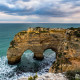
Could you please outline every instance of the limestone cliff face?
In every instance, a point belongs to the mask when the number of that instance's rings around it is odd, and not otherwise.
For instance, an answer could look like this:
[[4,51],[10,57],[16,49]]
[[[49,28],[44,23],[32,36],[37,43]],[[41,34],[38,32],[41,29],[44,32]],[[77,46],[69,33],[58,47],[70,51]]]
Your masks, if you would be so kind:
[[[20,61],[21,57],[24,52],[25,51],[29,49],[30,50],[34,52],[34,58],[41,60],[44,58],[43,53],[46,49],[51,49],[56,52],[56,60],[50,69],[50,72],[61,71],[65,71],[67,70],[67,66],[66,66],[67,64],[69,68],[69,65],[71,69],[72,65],[74,70],[73,61],[74,63],[73,59],[74,60],[77,62],[74,64],[78,64],[77,63],[80,58],[79,46],[80,46],[76,41],[74,43],[74,41],[70,34],[71,34],[72,31],[65,29],[58,29],[42,28],[38,27],[36,28],[30,28],[26,31],[24,31],[17,33],[12,41],[11,41],[9,49],[8,47],[7,56],[9,64],[14,64]],[[78,48],[76,48],[76,44],[78,47]]]
[[[69,71],[69,70],[80,70],[80,37],[78,37],[74,34],[75,30],[68,30],[68,29],[66,29],[66,40],[67,40],[67,44],[66,43],[64,43],[64,46],[66,46],[67,50],[64,49],[64,52],[62,52],[62,54],[61,54],[62,56],[58,55],[58,58],[57,58],[56,62],[54,62],[54,64],[51,67],[49,71],[49,72],[65,72],[65,71]],[[67,45],[67,46],[66,45]]]

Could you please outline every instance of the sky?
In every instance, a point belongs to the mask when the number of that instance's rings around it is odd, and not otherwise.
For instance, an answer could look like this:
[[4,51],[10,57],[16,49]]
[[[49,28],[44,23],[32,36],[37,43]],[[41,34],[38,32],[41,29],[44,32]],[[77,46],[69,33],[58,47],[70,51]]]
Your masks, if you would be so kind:
[[80,23],[80,0],[0,0],[0,23]]

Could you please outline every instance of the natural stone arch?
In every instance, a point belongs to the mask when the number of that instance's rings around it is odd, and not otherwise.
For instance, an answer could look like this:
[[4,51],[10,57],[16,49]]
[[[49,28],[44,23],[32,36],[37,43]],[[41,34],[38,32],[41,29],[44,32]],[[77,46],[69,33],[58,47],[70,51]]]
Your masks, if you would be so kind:
[[[41,60],[44,58],[43,53],[46,49],[53,49],[53,51],[55,51],[57,56],[56,57],[56,61],[53,66],[52,66],[54,70],[50,70],[52,71],[56,71],[58,70],[57,67],[59,66],[60,69],[60,66],[62,70],[62,67],[61,66],[67,64],[71,66],[73,66],[72,62],[71,61],[75,59],[78,59],[79,61],[80,57],[79,49],[77,50],[75,50],[75,46],[76,44],[74,42],[73,37],[76,37],[71,34],[68,33],[72,33],[74,32],[70,30],[70,31],[67,29],[51,29],[43,28],[37,27],[39,28],[31,28],[26,31],[24,31],[17,33],[12,41],[11,40],[10,47],[8,49],[7,53],[8,63],[10,64],[14,64],[20,62],[21,57],[24,52],[25,51],[29,49],[34,52],[34,58]],[[61,62],[59,64],[59,61],[63,61],[61,60],[65,61],[65,64]],[[63,66],[63,70],[65,68],[69,68],[64,66]],[[78,44],[77,45],[80,47]],[[67,59],[67,63],[66,61]]]
[[60,47],[60,41],[62,40],[61,36],[55,34],[51,34],[47,32],[47,33],[36,34],[24,32],[23,33],[21,32],[17,34],[16,34],[13,41],[11,43],[7,53],[7,56],[9,64],[14,64],[19,62],[23,53],[27,50],[29,49],[34,52],[34,59],[35,57],[38,61],[38,59],[41,60],[44,58],[43,54],[44,50],[49,48],[53,49],[57,54],[58,52],[58,47]]
[[[21,58],[21,57],[26,50],[31,50],[34,54],[34,58],[39,59],[39,60],[43,59],[43,53],[42,52],[38,52],[38,49],[35,48],[31,46],[29,47],[24,46],[24,48],[21,44],[21,47],[17,48],[9,48],[8,51],[7,56],[9,65],[10,64],[14,64],[20,62]],[[12,54],[11,55],[11,53],[12,53]],[[9,60],[10,60],[10,61],[9,62]]]

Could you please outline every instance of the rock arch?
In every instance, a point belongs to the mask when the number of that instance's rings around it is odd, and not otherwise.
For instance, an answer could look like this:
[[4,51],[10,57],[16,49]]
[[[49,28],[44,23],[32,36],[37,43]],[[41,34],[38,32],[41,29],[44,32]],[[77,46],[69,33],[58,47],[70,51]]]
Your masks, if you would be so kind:
[[[59,57],[61,61],[63,59],[61,58],[60,57],[61,54],[63,56],[64,54],[63,60],[64,58],[64,62],[67,58],[70,63],[71,61],[69,60],[75,58],[74,54],[75,55],[77,53],[74,46],[72,44],[71,39],[70,37],[72,36],[66,33],[69,32],[67,29],[55,29],[41,28],[39,27],[35,28],[30,28],[26,31],[22,31],[16,34],[13,40],[11,41],[10,46],[8,49],[7,53],[8,63],[10,64],[14,64],[20,62],[22,54],[24,53],[24,51],[28,50],[28,49],[32,51],[33,53],[34,51],[34,58],[41,60],[44,58],[43,53],[46,49],[51,49],[56,52],[56,56],[57,60],[56,59],[55,65],[58,61],[59,59]],[[66,64],[68,63],[66,62],[65,62]]]
[[[32,37],[32,42],[26,41],[22,42],[24,41],[16,42],[19,40],[16,40],[18,36],[15,36],[13,41],[11,43],[7,53],[7,56],[9,64],[14,64],[20,61],[22,55],[25,51],[29,49],[30,50],[33,52],[34,52],[34,58],[36,58],[38,60],[42,60],[44,58],[43,54],[44,50],[49,49],[51,49],[57,53],[58,53],[59,40],[56,40],[58,39],[51,36],[49,36],[46,38],[43,39],[45,40],[41,40],[41,37],[40,40],[38,38],[38,43],[36,39],[35,39],[33,44],[33,39]],[[34,44],[35,43],[37,44]]]

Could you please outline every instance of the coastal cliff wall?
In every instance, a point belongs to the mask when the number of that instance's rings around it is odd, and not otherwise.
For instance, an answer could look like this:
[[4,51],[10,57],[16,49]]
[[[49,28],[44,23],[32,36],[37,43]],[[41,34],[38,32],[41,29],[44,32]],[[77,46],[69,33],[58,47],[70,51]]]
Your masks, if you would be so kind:
[[[7,53],[8,63],[10,64],[14,64],[20,62],[22,54],[24,53],[24,51],[28,50],[28,49],[34,52],[34,58],[38,60],[42,60],[44,58],[43,53],[46,49],[51,49],[56,52],[56,60],[51,67],[49,71],[50,72],[61,72],[66,71],[70,69],[75,69],[77,65],[77,68],[79,68],[79,64],[77,63],[79,63],[80,55],[79,49],[80,45],[78,43],[80,42],[75,40],[75,36],[71,34],[74,32],[73,31],[68,29],[57,29],[45,28],[37,27],[35,28],[29,28],[28,30],[24,31],[22,31],[16,34],[13,40],[11,41],[10,46],[8,49]],[[76,48],[76,44],[77,46],[79,48]],[[74,64],[75,61],[75,66]]]

